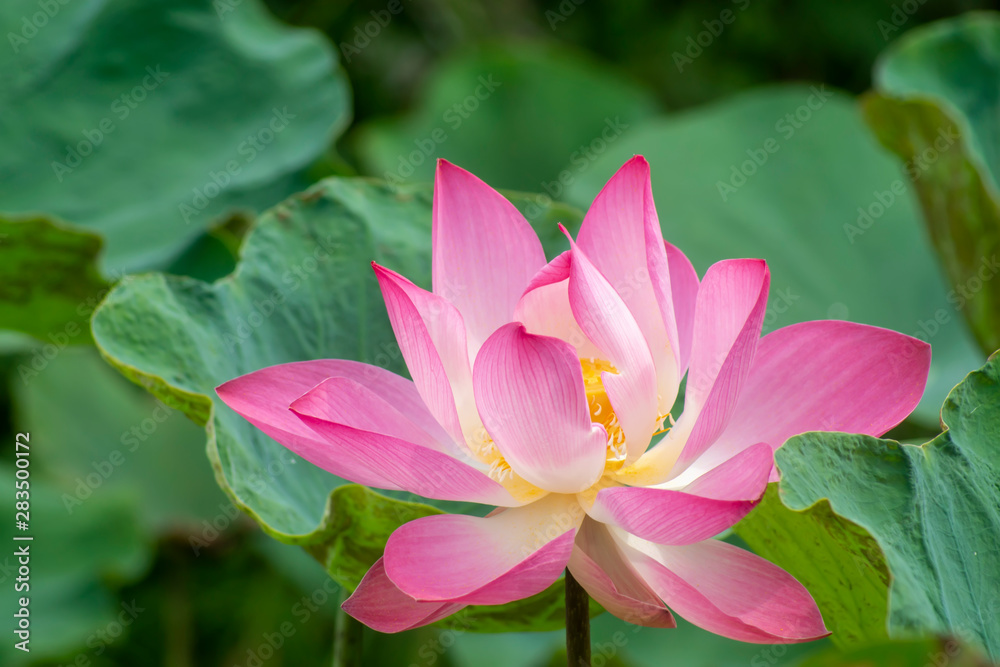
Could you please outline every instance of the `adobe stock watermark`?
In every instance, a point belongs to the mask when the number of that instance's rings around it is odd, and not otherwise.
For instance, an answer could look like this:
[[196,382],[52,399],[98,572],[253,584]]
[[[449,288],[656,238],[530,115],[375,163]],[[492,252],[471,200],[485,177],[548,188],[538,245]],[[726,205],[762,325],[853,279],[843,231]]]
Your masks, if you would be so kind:
[[750,667],[771,667],[779,664],[782,659],[788,652],[787,646],[779,645],[770,646],[763,648],[751,658]]
[[576,151],[570,154],[569,160],[571,167],[561,171],[555,180],[550,182],[543,181],[539,184],[551,198],[555,199],[559,197],[568,186],[575,182],[576,178],[590,167],[596,159],[608,149],[630,126],[617,116],[613,119],[606,117],[600,135],[594,138],[587,144],[581,144]]
[[[213,518],[202,520],[200,533],[189,535],[188,542],[195,557],[200,556],[202,550],[208,548],[235,523],[239,520],[242,515],[241,511],[237,505],[230,500],[218,506],[219,511]],[[296,458],[283,459],[279,457],[271,460],[266,466],[248,475],[242,480],[244,486],[248,488],[254,493],[263,493],[290,467],[296,464]]]
[[[34,378],[38,376],[79,336],[88,330],[87,325],[75,320],[70,320],[58,330],[50,331],[41,345],[35,347],[29,360],[18,364],[17,371],[22,383],[26,385]],[[133,276],[116,269],[108,279],[108,284],[97,293],[89,295],[77,305],[76,313],[79,318],[89,320],[96,308],[102,301],[109,291],[118,285],[126,284]]]
[[389,25],[394,17],[403,11],[402,0],[389,0],[384,9],[369,11],[372,18],[363,24],[355,26],[352,41],[342,41],[338,45],[343,58],[346,63],[351,63],[353,57],[361,54],[364,49],[370,45],[372,41],[378,37],[383,29]]
[[540,193],[529,196],[529,203],[522,212],[529,223],[537,220],[552,203],[555,198],[559,197],[568,186],[575,182],[578,176],[588,169],[599,156],[631,126],[622,121],[618,115],[614,119],[606,118],[604,128],[598,137],[581,146],[569,156],[571,168],[563,169],[552,182],[542,181],[538,186],[549,194]]
[[244,0],[213,0],[212,4],[220,21],[224,21],[227,14],[234,12],[241,4],[242,6]]
[[773,291],[773,295],[769,297],[762,324],[762,331],[767,332],[773,328],[777,321],[779,316],[784,314],[793,308],[794,304],[799,301],[801,297],[793,292],[789,286],[782,289],[777,289]]
[[408,667],[433,667],[457,642],[459,637],[467,632],[470,626],[469,613],[468,609],[463,609],[448,618],[449,627],[438,634],[435,638],[429,639],[422,644],[416,653],[422,662],[411,662]]
[[[776,137],[768,137],[758,147],[746,149],[747,160],[731,166],[728,181],[718,180],[715,187],[724,203],[751,179],[783,145]],[[776,121],[774,128],[783,141],[788,141],[821,109],[833,94],[822,85],[810,87],[811,93],[802,104]]]
[[223,333],[222,341],[228,351],[232,352],[245,341],[252,337],[255,331],[283,305],[289,295],[297,291],[310,276],[341,247],[332,235],[318,242],[311,254],[307,255],[297,262],[291,263],[281,276],[282,287],[275,287],[270,293],[252,301],[250,312],[244,317],[240,317],[235,320],[232,332]]
[[49,21],[57,15],[63,6],[68,4],[73,0],[38,0],[37,5],[40,10],[29,15],[22,16],[19,33],[8,32],[7,37],[14,53],[19,53],[21,48],[37,35],[39,31],[48,25]]
[[[65,145],[65,156],[62,161],[52,160],[51,165],[58,182],[62,182],[65,176],[71,173],[104,142],[106,136],[114,132],[118,127],[113,117],[104,117],[93,127],[80,130],[84,138],[73,145]],[[145,67],[146,74],[137,85],[115,98],[110,104],[110,111],[119,122],[125,121],[140,104],[147,99],[149,93],[156,89],[170,76],[170,72],[163,72],[160,65]]]
[[906,0],[899,4],[893,4],[889,20],[881,19],[876,24],[884,41],[888,41],[891,35],[900,31],[901,29],[927,0]]
[[[399,185],[414,174],[416,168],[424,164],[436,154],[438,146],[446,142],[450,136],[444,126],[438,126],[425,135],[414,140],[415,150],[398,156],[398,164],[394,171],[384,171],[383,179],[391,186]],[[441,120],[453,132],[459,130],[465,122],[503,83],[494,78],[493,74],[478,76],[478,84],[472,92],[463,99],[453,104],[443,112]]]
[[72,515],[76,508],[80,506],[118,470],[125,464],[127,454],[133,453],[157,431],[160,425],[167,421],[176,411],[155,398],[156,406],[147,417],[132,426],[121,434],[120,441],[125,449],[114,449],[105,457],[91,463],[92,471],[83,476],[76,478],[73,493],[63,493],[61,499],[68,514]]
[[[855,224],[845,223],[843,227],[848,240],[852,244],[875,224],[896,201],[906,193],[907,185],[903,179],[899,178],[892,182],[886,191],[873,191],[873,201],[866,206],[859,206],[857,210],[858,216]],[[931,166],[956,143],[960,136],[956,126],[938,128],[938,134],[932,144],[904,164],[904,171],[911,182],[917,182]]]
[[[918,319],[908,336],[928,344],[944,327],[952,321],[954,313],[959,312],[991,281],[1000,273],[1000,261],[994,253],[988,257],[982,255],[976,270],[964,281],[958,284],[946,294],[946,299],[953,309],[939,308],[925,319]],[[908,362],[920,348],[916,343],[911,343],[890,354],[889,359],[895,369]]]
[[555,31],[560,23],[567,21],[576,11],[579,6],[583,4],[586,0],[562,0],[556,9],[556,11],[552,10],[546,10],[544,15],[549,25],[551,30]]
[[233,667],[262,667],[269,660],[277,654],[285,643],[297,633],[299,628],[304,626],[339,593],[339,587],[333,579],[327,578],[319,588],[315,589],[308,596],[304,596],[292,606],[291,613],[297,624],[288,619],[280,624],[276,631],[262,633],[260,642],[256,646],[247,649],[244,659],[239,663],[234,664]]
[[297,115],[289,112],[287,106],[281,109],[273,108],[271,117],[267,124],[256,132],[247,136],[237,147],[236,153],[238,157],[227,161],[218,172],[209,170],[206,182],[202,185],[192,189],[192,195],[189,201],[178,204],[178,209],[185,223],[190,224],[192,219],[200,215],[232,182],[233,178],[239,175],[245,166],[250,163],[272,143]]
[[748,8],[751,0],[732,0],[738,11],[728,8],[722,10],[716,19],[701,21],[705,28],[694,36],[687,36],[685,52],[673,51],[672,58],[679,73],[683,73],[685,66],[690,65],[703,54],[705,49],[709,48],[725,30],[727,26],[733,24],[736,20],[737,16]]
[[105,652],[136,620],[146,609],[138,605],[135,599],[128,602],[122,601],[121,609],[115,618],[102,628],[98,629],[86,638],[85,645],[88,650],[81,651],[67,663],[60,663],[59,667],[91,667],[94,663],[89,653],[92,652],[94,658],[102,656]]

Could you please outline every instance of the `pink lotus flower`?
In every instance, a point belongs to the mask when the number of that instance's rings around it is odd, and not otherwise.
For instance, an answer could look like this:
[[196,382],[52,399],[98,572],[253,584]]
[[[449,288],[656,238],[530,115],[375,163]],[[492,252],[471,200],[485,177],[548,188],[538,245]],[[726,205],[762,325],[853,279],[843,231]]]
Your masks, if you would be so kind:
[[[485,518],[441,513],[400,526],[344,607],[353,616],[380,632],[397,632],[437,621],[471,604],[502,604],[536,594],[558,580],[565,567],[606,610],[635,624],[673,628],[672,610],[713,633],[753,643],[803,642],[829,634],[811,595],[791,575],[760,557],[713,538],[750,512],[776,475],[772,452],[792,435],[816,429],[880,435],[902,420],[918,402],[926,380],[931,349],[920,341],[883,329],[837,321],[807,322],[760,337],[769,284],[769,270],[762,260],[728,260],[711,266],[701,281],[682,251],[663,241],[651,193],[648,163],[638,156],[623,166],[596,198],[571,249],[547,263],[534,230],[506,199],[469,173],[441,160],[438,167],[433,212],[433,292],[427,292],[386,267],[374,266],[393,328],[413,381],[353,360],[319,360],[270,367],[221,385],[217,392],[228,405],[290,450],[336,475],[371,487],[406,490],[429,498],[475,502],[499,507]],[[686,371],[684,411],[674,420],[670,413]]]

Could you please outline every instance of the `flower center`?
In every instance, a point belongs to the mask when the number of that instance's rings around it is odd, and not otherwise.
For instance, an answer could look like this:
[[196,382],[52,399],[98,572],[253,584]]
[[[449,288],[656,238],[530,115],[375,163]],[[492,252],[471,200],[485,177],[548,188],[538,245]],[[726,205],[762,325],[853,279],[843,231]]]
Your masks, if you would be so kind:
[[[625,434],[604,387],[602,373],[618,374],[618,370],[609,362],[594,358],[580,359],[591,422],[603,425],[607,435],[605,470],[599,480],[589,489],[578,495],[590,505],[600,489],[620,484],[612,478],[625,464],[628,454]],[[543,496],[546,492],[523,479],[513,470],[484,428],[480,427],[469,443],[473,454],[483,463],[489,466],[487,474],[518,498],[527,501]],[[668,431],[670,426],[663,428],[663,420],[669,420],[672,427],[674,419],[669,414],[657,416],[657,431],[654,435],[660,435]]]
[[607,451],[606,473],[617,471],[623,465],[627,455],[627,450],[624,433],[612,406],[603,384],[602,373],[607,372],[618,374],[617,369],[606,361],[591,358],[580,360],[583,373],[586,394],[592,422],[603,425],[608,434]]

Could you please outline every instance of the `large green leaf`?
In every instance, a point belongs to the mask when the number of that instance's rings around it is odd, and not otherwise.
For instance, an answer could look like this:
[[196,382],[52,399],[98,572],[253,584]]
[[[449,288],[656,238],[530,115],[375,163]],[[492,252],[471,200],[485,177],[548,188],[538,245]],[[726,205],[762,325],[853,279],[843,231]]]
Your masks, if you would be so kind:
[[[888,628],[890,636],[948,634],[985,648],[995,660],[1000,654],[1000,554],[995,546],[1000,532],[1000,369],[1000,356],[994,356],[983,368],[972,373],[950,393],[941,410],[945,432],[926,444],[915,446],[859,435],[832,433],[808,433],[790,439],[777,453],[782,502],[794,511],[804,511],[812,523],[807,536],[820,529],[839,530],[845,519],[871,534],[885,558],[890,578]],[[789,564],[815,578],[851,568],[851,563],[832,564],[823,559],[810,565],[802,561],[791,547],[774,544],[762,552],[782,565]],[[777,531],[806,522],[805,518],[775,516]],[[816,509],[827,503],[837,516]]]
[[[89,317],[107,289],[107,285],[96,265],[103,244],[100,236],[41,216],[18,218],[0,215],[0,328],[28,333],[59,349],[72,345],[91,342]],[[56,354],[47,350],[48,356]]]
[[865,99],[866,118],[882,143],[903,159],[939,255],[954,287],[948,298],[965,314],[982,348],[988,353],[1000,348],[1000,282],[994,280],[1000,271],[1000,106],[1000,13],[975,13],[915,30],[893,44],[875,67],[875,91]]
[[6,109],[0,127],[0,180],[5,184],[0,211],[45,211],[102,233],[107,242],[106,269],[128,270],[162,264],[198,235],[218,215],[234,207],[257,209],[269,206],[300,188],[298,173],[325,151],[333,137],[347,124],[350,94],[331,47],[316,34],[284,27],[268,15],[258,0],[243,0],[234,11],[219,11],[233,5],[205,0],[93,0],[47,4],[56,13],[50,17],[35,0],[12,0],[0,4],[0,25],[9,47],[0,51],[0,107]]
[[833,642],[843,648],[888,640],[887,618],[889,575],[883,555],[877,543],[865,530],[837,515],[825,500],[802,512],[791,512],[780,502],[777,484],[772,484],[759,506],[735,527],[736,532],[757,553],[779,563],[806,586],[816,601],[830,630]]
[[[636,122],[650,116],[656,108],[649,94],[579,53],[553,47],[519,45],[515,48],[488,50],[449,61],[433,75],[419,109],[405,119],[376,121],[361,127],[354,136],[359,158],[368,172],[391,182],[413,183],[432,179],[436,157],[448,158],[497,187],[520,189],[558,198],[568,182],[587,170],[595,158],[629,132]],[[564,182],[559,181],[560,174],[565,171]]]
[[[983,359],[947,297],[947,287],[919,224],[919,214],[907,196],[893,193],[894,184],[904,185],[901,170],[872,140],[851,98],[818,86],[790,86],[757,91],[700,110],[634,126],[571,189],[571,201],[586,206],[610,175],[633,153],[644,154],[651,163],[653,189],[665,238],[685,251],[701,274],[715,261],[736,256],[766,258],[772,271],[772,289],[764,322],[766,330],[812,319],[844,319],[886,327],[931,341],[934,351],[928,389],[916,415],[927,424],[937,423],[937,409],[947,392],[969,368],[980,366]],[[871,225],[860,219],[859,208],[874,213]]]
[[[429,287],[430,279],[431,187],[394,188],[363,180],[329,179],[264,214],[246,240],[237,271],[211,285],[190,278],[156,274],[140,276],[117,287],[95,313],[92,325],[95,340],[105,357],[129,378],[143,385],[169,405],[179,408],[208,431],[208,452],[220,484],[238,506],[255,518],[270,534],[283,541],[301,545],[317,557],[338,582],[352,588],[382,550],[390,532],[402,523],[438,510],[426,504],[406,502],[354,486],[302,460],[258,431],[217,399],[213,388],[229,379],[277,363],[320,358],[351,358],[405,372],[370,264],[374,259]],[[531,216],[551,254],[563,247],[556,220],[577,226],[581,213],[563,205],[543,206],[520,194],[512,199]],[[546,611],[559,593],[553,588],[542,601],[524,603]],[[527,628],[534,619],[513,611],[505,621]],[[487,509],[435,502],[438,507],[466,511]]]

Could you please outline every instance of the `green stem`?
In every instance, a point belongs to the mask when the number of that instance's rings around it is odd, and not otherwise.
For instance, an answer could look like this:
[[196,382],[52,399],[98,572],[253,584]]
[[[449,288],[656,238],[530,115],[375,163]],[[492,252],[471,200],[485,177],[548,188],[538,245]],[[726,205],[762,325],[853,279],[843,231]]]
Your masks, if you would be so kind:
[[568,667],[591,667],[589,595],[567,569],[565,575],[566,640]]
[[[362,655],[363,625],[358,621],[347,614],[342,609],[338,608],[336,615],[334,633],[334,644],[333,667],[359,667],[363,664]],[[349,592],[344,591],[343,598],[349,597]]]

